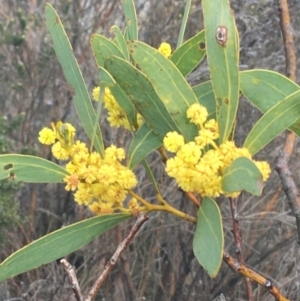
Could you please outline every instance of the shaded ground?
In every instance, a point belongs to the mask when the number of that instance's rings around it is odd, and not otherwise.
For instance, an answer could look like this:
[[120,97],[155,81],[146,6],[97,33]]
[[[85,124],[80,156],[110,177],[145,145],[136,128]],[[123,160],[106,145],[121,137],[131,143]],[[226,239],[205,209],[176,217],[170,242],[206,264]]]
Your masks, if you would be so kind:
[[[48,148],[42,148],[37,142],[37,132],[52,120],[67,120],[78,125],[67,85],[53,53],[52,43],[46,31],[43,16],[44,1],[11,1],[0,4],[0,19],[2,26],[0,37],[0,102],[3,114],[10,120],[22,113],[24,117],[20,129],[9,136],[14,143],[13,151],[31,153],[51,159]],[[148,222],[118,263],[100,292],[97,300],[149,300],[153,301],[168,300],[213,300],[222,293],[230,300],[246,300],[244,280],[223,263],[220,275],[212,281],[195,260],[191,249],[194,230],[194,226],[181,221],[166,214],[151,214]],[[299,248],[296,242],[295,222],[289,211],[277,174],[273,172],[272,177],[266,186],[262,197],[257,198],[244,194],[239,201],[239,214],[241,222],[245,260],[248,265],[273,281],[290,300],[299,300]],[[82,219],[90,215],[85,209],[76,207],[71,195],[66,193],[60,185],[24,185],[16,200],[20,206],[20,213],[25,222],[15,231],[7,231],[7,242],[0,252],[1,259],[33,240],[60,227]],[[237,1],[231,1],[236,16],[241,42],[241,69],[266,68],[284,73],[285,62],[276,1],[264,0]],[[89,45],[89,39],[92,33],[107,34],[113,24],[124,26],[120,1],[50,1],[59,12],[65,26],[89,89],[97,84],[97,71]],[[13,298],[20,300],[67,300],[72,294],[62,268],[55,262],[0,284],[0,300],[9,300]],[[157,47],[161,41],[168,41],[175,46],[180,24],[180,16],[183,12],[183,1],[169,1],[149,0],[139,5],[141,39]],[[99,238],[86,247],[67,257],[78,269],[78,276],[84,290],[90,286],[114,251],[116,246],[130,229],[130,224],[120,226]],[[176,188],[175,184],[166,178],[158,155],[154,154],[148,159],[159,178],[164,197],[182,210],[195,214],[195,209]],[[261,114],[246,101],[241,100],[236,137],[240,144]],[[220,199],[219,203],[223,214],[226,249],[234,257],[234,244],[231,232],[232,227],[228,202]],[[115,143],[121,146],[128,146],[128,140],[124,132],[109,129],[103,117],[102,126],[107,145]],[[201,8],[198,0],[194,2],[188,26],[186,38],[193,36],[202,26]],[[278,155],[284,139],[283,134],[257,156],[266,159],[272,164]],[[300,1],[290,0],[291,19],[298,46],[300,27]],[[141,168],[136,171],[141,180],[137,191],[149,199],[155,199],[154,191]],[[189,78],[193,84],[208,79],[207,69],[204,63]],[[253,284],[255,300],[274,300],[265,290]],[[296,183],[300,183],[298,163],[299,152],[298,147],[291,164]]]

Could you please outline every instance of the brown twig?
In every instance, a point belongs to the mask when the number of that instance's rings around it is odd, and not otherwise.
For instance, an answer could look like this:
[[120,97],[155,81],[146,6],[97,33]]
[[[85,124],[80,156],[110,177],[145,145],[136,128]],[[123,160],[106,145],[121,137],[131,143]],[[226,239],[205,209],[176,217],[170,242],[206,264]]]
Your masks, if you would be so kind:
[[[296,136],[293,132],[289,132],[287,135],[284,147],[278,158],[276,163],[275,168],[278,173],[282,183],[283,189],[287,197],[288,203],[296,220],[298,235],[298,244],[300,241],[300,199],[299,194],[291,173],[288,166],[289,161],[294,151],[296,142]],[[296,58],[294,42],[294,36],[291,24],[290,23],[289,9],[288,8],[287,0],[278,0],[278,7],[280,19],[280,24],[284,42],[284,46],[286,59],[286,73],[291,80],[296,81]]]
[[[235,245],[235,251],[240,264],[244,265],[244,259],[242,251],[242,240],[240,232],[239,221],[237,210],[237,198],[230,198],[230,205],[232,217],[233,226],[233,230],[232,232],[234,237]],[[252,288],[251,281],[248,277],[244,276],[244,279],[246,288],[247,296],[249,301],[253,301],[253,293]]]
[[236,272],[246,277],[251,279],[260,285],[264,287],[274,296],[276,300],[281,301],[290,301],[289,299],[285,298],[275,286],[267,279],[239,262],[238,262],[227,253],[225,251],[223,254],[223,260]]
[[113,255],[110,260],[106,265],[103,272],[102,273],[96,281],[85,299],[85,301],[91,301],[95,296],[97,292],[101,286],[118,259],[124,250],[129,244],[135,235],[141,227],[148,219],[147,215],[141,214],[137,219],[134,226],[133,227],[128,235],[119,245],[117,249]]
[[286,59],[286,73],[288,77],[292,80],[296,82],[296,72],[297,66],[295,50],[293,30],[290,21],[289,10],[287,0],[278,0],[278,7],[280,20],[280,24],[284,42],[284,46]]
[[77,301],[83,301],[83,296],[79,285],[74,267],[66,260],[64,259],[63,258],[60,262],[63,266],[69,278],[74,294],[75,297]]
[[187,197],[197,206],[195,207],[199,207],[200,205],[200,203],[196,196],[192,193],[190,192],[186,192]]

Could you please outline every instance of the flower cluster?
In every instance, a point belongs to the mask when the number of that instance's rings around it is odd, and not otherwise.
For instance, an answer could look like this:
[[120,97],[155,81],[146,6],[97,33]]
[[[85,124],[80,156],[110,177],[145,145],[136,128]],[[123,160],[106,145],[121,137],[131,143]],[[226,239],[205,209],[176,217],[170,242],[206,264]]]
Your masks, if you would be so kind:
[[44,127],[39,133],[39,140],[42,144],[51,145],[53,144],[52,148],[52,152],[54,157],[59,160],[65,160],[69,159],[69,152],[72,147],[74,142],[74,138],[76,131],[72,125],[68,123],[63,123],[60,121],[55,124],[51,123],[52,129]]
[[[199,104],[193,104],[187,111],[187,116],[191,122],[197,125],[200,129],[198,134],[192,142],[184,143],[184,137],[176,132],[169,132],[164,139],[164,147],[169,151],[177,154],[168,160],[166,166],[166,171],[168,175],[175,178],[178,184],[184,191],[191,192],[196,192],[203,196],[207,196],[216,197],[222,194],[235,197],[239,195],[240,191],[232,194],[226,194],[222,189],[222,175],[225,169],[236,159],[240,157],[246,157],[251,159],[251,155],[246,148],[240,148],[236,147],[233,141],[226,141],[218,147],[216,141],[219,137],[218,123],[213,119],[207,120],[208,114],[207,109]],[[263,176],[264,182],[269,177],[271,170],[269,164],[263,161],[259,162],[254,161]]]
[[[115,98],[111,92],[109,88],[105,88],[103,99],[104,105],[108,112],[108,118],[107,118],[111,126],[114,127],[119,128],[123,126],[125,129],[129,130],[133,129],[129,122],[127,118],[127,116],[125,112],[118,103]],[[93,98],[95,101],[99,101],[100,87],[95,87],[93,90]],[[143,122],[142,118],[140,114],[137,114],[137,123],[139,127]]]
[[[66,185],[65,189],[69,191],[74,191],[75,200],[78,204],[88,206],[96,215],[111,213],[118,209],[122,210],[124,201],[128,190],[136,186],[137,180],[133,172],[120,163],[125,157],[125,151],[112,145],[105,150],[104,158],[101,158],[100,154],[96,152],[90,152],[85,143],[79,140],[74,142],[75,130],[70,124],[58,122],[56,125],[52,125],[53,130],[46,128],[40,131],[39,138],[41,143],[50,145],[54,143],[52,150],[54,156],[58,159],[70,159],[66,166],[66,170],[71,174],[63,178]],[[56,148],[54,153],[54,146],[58,143],[60,143],[61,152],[65,155],[57,155]],[[61,133],[61,128],[66,130]]]
[[165,57],[169,58],[171,54],[171,48],[170,44],[169,44],[165,42],[161,43],[161,44],[158,49],[158,51],[164,55]]

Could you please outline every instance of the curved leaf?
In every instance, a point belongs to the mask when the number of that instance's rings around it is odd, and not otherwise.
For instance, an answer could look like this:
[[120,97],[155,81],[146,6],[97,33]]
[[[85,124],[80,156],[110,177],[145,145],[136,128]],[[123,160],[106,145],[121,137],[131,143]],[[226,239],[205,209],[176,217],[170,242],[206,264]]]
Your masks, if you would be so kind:
[[123,10],[124,11],[127,28],[126,35],[124,36],[128,36],[128,39],[137,40],[138,38],[138,29],[136,12],[133,0],[122,0]]
[[206,196],[202,201],[201,205],[198,212],[198,218],[196,230],[193,242],[193,250],[196,257],[201,266],[206,270],[210,277],[215,277],[218,273],[221,266],[224,243],[224,237],[222,223],[222,217],[218,206],[214,200]]
[[179,34],[177,42],[176,48],[179,48],[182,44],[183,39],[185,31],[188,18],[189,12],[190,12],[191,4],[192,0],[187,0],[186,3],[184,11],[184,14],[182,20]]
[[170,59],[175,65],[182,74],[183,76],[187,76],[191,72],[197,67],[204,57],[206,52],[205,45],[205,33],[203,29],[202,31],[197,34],[193,37],[185,42],[178,48],[174,52],[171,56]]
[[216,106],[215,97],[211,81],[208,81],[192,87],[195,94],[198,100],[199,104],[205,106],[208,111],[208,119],[215,119],[216,117]]
[[262,191],[263,185],[263,180],[262,175],[260,171],[256,165],[252,160],[245,157],[240,157],[233,161],[231,165],[224,170],[222,181],[222,188],[226,193],[231,193],[244,190],[254,195],[260,195]]
[[107,38],[103,36],[98,34],[93,34],[90,41],[93,53],[96,60],[97,65],[101,67],[104,67],[104,63],[106,58],[112,55],[114,55],[118,57],[124,58],[123,54],[119,48],[112,41]]
[[94,139],[94,145],[97,151],[103,156],[104,154],[104,146],[101,131],[99,125],[97,125],[95,139],[93,136],[96,115],[89,96],[86,86],[77,62],[74,56],[71,45],[62,25],[61,20],[52,6],[48,2],[45,7],[46,24],[51,36],[56,54],[66,79],[74,96],[74,102],[77,113],[84,130],[91,140]]
[[239,42],[233,14],[230,8],[228,0],[202,0],[202,6],[203,10],[206,39],[206,49],[209,68],[217,105],[217,120],[219,125],[220,135],[220,144],[229,138],[235,121],[238,106],[239,90],[239,72],[238,68],[239,56]]
[[12,178],[13,180],[26,182],[29,183],[59,183],[63,182],[64,177],[69,174],[65,169],[58,165],[52,162],[38,157],[26,155],[8,154],[9,155],[0,155],[0,180],[8,178]]
[[126,41],[124,37],[121,32],[120,28],[117,26],[115,25],[111,27],[110,31],[114,33],[115,37],[114,42],[118,47],[121,51],[125,59],[128,61],[130,60],[129,52],[127,46]]
[[155,49],[141,42],[135,41],[128,41],[127,43],[131,55],[140,68],[150,81],[159,97],[164,104],[183,135],[187,142],[193,140],[198,133],[198,129],[195,125],[190,123],[186,116],[186,112],[189,106],[197,102],[197,99],[191,88],[183,76],[173,63]]
[[151,153],[163,144],[162,140],[158,137],[148,125],[147,123],[144,123],[136,133],[136,134],[131,143],[129,147],[128,154],[128,159],[127,166],[131,169],[132,169],[148,156]]
[[116,57],[111,57],[106,60],[105,67],[128,96],[151,129],[162,139],[170,131],[175,131],[180,132],[174,121],[170,115],[164,104],[157,95],[148,79],[136,68],[126,61]]
[[[240,72],[240,88],[243,95],[254,105],[260,110],[264,113],[266,112],[279,102],[283,100],[284,98],[297,91],[300,90],[300,86],[295,83],[288,78],[276,72],[268,70],[262,70],[257,69],[253,70],[249,70]],[[300,137],[300,118],[292,125],[289,128],[293,131]]]
[[248,149],[252,155],[254,155],[273,139],[282,132],[294,123],[300,118],[300,89],[298,91],[286,97],[285,99],[274,106],[262,116],[252,129],[248,135],[244,143],[244,147]]
[[34,241],[28,245],[20,249],[11,255],[0,264],[0,281],[4,280],[53,261],[65,256],[86,245],[97,237],[116,225],[124,221],[130,217],[130,215],[120,214],[114,214],[94,217],[62,228]]

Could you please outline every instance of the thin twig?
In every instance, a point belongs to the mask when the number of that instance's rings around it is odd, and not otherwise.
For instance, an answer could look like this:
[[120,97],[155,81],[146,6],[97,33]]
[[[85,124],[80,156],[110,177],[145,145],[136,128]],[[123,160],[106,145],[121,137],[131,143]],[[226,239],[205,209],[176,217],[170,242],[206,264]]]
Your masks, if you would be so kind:
[[[295,148],[296,140],[296,136],[293,132],[289,132],[287,135],[284,147],[278,158],[276,163],[275,168],[278,173],[282,183],[283,189],[287,197],[288,203],[296,220],[298,235],[298,244],[300,241],[300,199],[299,194],[291,173],[289,169],[288,164],[293,153]],[[278,7],[280,19],[280,24],[284,42],[284,46],[286,59],[286,73],[291,80],[296,81],[296,70],[297,66],[296,59],[293,30],[291,25],[287,0],[278,0]]]
[[294,36],[293,29],[290,22],[289,10],[287,0],[278,0],[278,8],[280,20],[280,24],[284,42],[284,46],[286,59],[286,73],[289,78],[295,82],[296,82],[296,73],[297,65],[295,48],[294,41]]
[[[237,198],[230,198],[230,205],[232,217],[233,227],[233,233],[235,244],[235,251],[240,264],[244,265],[244,259],[242,251],[242,240],[240,232],[239,220],[237,210]],[[247,296],[249,301],[253,301],[253,293],[251,281],[248,277],[244,276],[244,279],[246,288]]]
[[74,267],[66,260],[64,259],[63,258],[60,262],[63,266],[69,278],[74,294],[75,297],[77,301],[83,301],[83,297],[78,281]]
[[134,226],[133,227],[128,235],[119,245],[117,249],[113,255],[110,260],[106,265],[103,272],[102,273],[96,281],[85,299],[85,301],[91,301],[95,296],[101,286],[118,259],[124,250],[129,244],[135,235],[141,227],[148,219],[147,215],[141,214],[137,219]]
[[238,262],[227,253],[225,251],[223,254],[223,260],[236,272],[242,275],[251,279],[260,285],[264,287],[274,296],[276,300],[281,301],[290,301],[290,300],[284,297],[280,292],[269,280],[262,276],[257,273],[251,269],[245,266],[245,265]]

